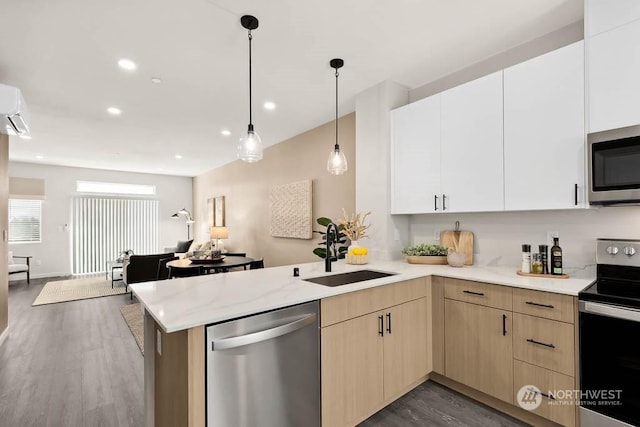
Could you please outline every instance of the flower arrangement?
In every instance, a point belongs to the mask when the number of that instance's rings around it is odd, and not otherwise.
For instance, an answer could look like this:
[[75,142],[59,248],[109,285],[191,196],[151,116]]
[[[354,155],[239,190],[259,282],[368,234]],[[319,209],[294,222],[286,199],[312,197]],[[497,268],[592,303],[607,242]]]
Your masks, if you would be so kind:
[[342,231],[352,242],[360,240],[362,238],[367,237],[366,230],[371,226],[364,223],[371,212],[370,211],[361,216],[361,213],[354,213],[349,216],[343,207],[343,218],[339,219],[338,224],[342,226]]
[[440,245],[419,244],[415,246],[406,247],[401,251],[406,257],[407,262],[413,264],[447,264],[447,258],[448,248]]
[[402,254],[409,256],[446,256],[448,253],[448,248],[440,245],[419,244],[419,245],[407,247],[402,250]]

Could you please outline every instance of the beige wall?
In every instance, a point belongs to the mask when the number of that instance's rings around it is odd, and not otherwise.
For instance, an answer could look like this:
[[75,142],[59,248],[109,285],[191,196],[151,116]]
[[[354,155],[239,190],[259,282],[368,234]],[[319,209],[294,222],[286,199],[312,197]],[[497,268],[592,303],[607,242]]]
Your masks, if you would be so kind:
[[8,327],[8,292],[7,251],[6,230],[8,230],[8,197],[9,189],[8,166],[8,145],[9,143],[7,135],[0,134],[0,345],[2,342],[2,335]]
[[339,124],[339,142],[347,157],[349,166],[348,172],[340,176],[330,175],[326,170],[326,160],[335,140],[334,122],[330,122],[281,143],[265,148],[263,161],[253,164],[236,161],[194,178],[193,191],[194,217],[196,221],[196,240],[208,241],[207,219],[207,198],[224,195],[226,206],[226,224],[229,230],[229,239],[224,242],[226,250],[247,252],[250,257],[264,257],[266,266],[286,265],[320,260],[312,252],[319,240],[315,234],[312,240],[277,238],[270,236],[269,192],[273,186],[309,179],[313,181],[313,210],[314,230],[321,229],[314,221],[321,216],[327,216],[337,220],[341,215],[342,207],[351,213],[355,208],[355,114],[350,114],[341,118]]

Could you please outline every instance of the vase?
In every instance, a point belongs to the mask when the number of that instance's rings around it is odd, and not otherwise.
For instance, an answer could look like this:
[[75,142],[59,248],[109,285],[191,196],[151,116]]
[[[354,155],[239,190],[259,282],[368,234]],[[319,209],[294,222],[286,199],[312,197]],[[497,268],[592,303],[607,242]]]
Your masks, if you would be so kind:
[[347,264],[363,265],[368,263],[368,254],[353,254],[353,250],[361,247],[357,241],[353,240],[349,246],[345,258]]
[[464,253],[460,252],[450,251],[448,255],[447,256],[447,261],[450,266],[455,267],[463,267],[466,259],[466,255]]

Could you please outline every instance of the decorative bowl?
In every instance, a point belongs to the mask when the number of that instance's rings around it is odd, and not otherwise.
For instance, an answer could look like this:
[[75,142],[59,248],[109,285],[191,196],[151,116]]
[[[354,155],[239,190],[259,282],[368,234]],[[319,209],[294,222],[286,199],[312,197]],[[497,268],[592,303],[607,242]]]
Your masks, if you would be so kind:
[[447,265],[447,256],[406,256],[406,261],[411,264],[421,264],[442,265]]

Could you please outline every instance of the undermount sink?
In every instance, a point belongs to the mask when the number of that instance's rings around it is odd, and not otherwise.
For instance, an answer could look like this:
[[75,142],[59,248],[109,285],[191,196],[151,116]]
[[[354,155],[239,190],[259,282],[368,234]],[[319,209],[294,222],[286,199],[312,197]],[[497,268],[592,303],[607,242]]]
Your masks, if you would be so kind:
[[332,287],[364,281],[387,277],[398,273],[390,273],[371,270],[359,270],[356,271],[338,274],[305,279],[304,280],[318,284]]

